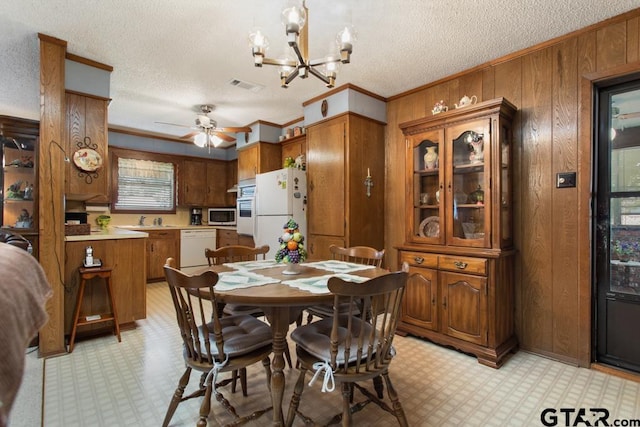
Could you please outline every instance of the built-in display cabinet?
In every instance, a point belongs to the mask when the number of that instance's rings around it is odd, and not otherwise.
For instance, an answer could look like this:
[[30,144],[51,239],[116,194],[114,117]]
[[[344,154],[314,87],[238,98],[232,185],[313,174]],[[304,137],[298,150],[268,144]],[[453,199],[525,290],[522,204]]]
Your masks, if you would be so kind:
[[408,262],[412,272],[420,274],[411,279],[405,295],[399,331],[423,337],[476,355],[481,363],[499,368],[508,352],[518,347],[514,334],[512,219],[512,170],[513,144],[511,123],[516,110],[512,104],[503,99],[496,99],[437,114],[400,125],[406,140],[406,181],[408,192],[406,203],[406,243],[400,247],[399,262]]

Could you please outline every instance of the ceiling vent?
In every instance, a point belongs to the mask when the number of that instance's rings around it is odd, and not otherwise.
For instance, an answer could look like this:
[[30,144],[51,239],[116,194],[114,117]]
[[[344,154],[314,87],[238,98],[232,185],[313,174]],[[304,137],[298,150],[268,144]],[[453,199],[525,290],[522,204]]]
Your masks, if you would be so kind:
[[244,89],[248,90],[255,93],[258,92],[264,88],[264,86],[259,84],[249,82],[238,79],[231,79],[229,82],[230,85]]

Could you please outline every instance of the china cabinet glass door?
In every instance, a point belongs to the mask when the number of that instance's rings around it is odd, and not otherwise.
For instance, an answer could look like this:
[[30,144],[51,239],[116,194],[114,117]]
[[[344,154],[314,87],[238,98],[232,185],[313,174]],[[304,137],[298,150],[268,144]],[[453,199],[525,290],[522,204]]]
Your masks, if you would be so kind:
[[29,146],[12,138],[3,138],[2,143],[3,180],[2,191],[2,227],[15,229],[19,232],[30,231],[34,229],[35,200],[36,172],[34,160],[35,156],[33,146]]
[[451,127],[447,131],[447,140],[448,156],[450,160],[447,164],[446,194],[448,205],[446,223],[448,244],[460,246],[483,247],[488,245],[491,227],[491,216],[488,207],[491,206],[489,182],[490,170],[490,143],[489,120],[479,120],[477,121]]
[[444,134],[442,130],[418,134],[408,139],[408,143],[412,145],[412,150],[407,150],[411,158],[408,164],[413,164],[412,182],[408,182],[408,187],[413,189],[411,200],[412,207],[409,221],[412,234],[409,238],[414,241],[422,241],[426,243],[444,244],[445,240],[444,227],[444,205],[446,197],[443,190],[444,166],[444,147],[442,143]]

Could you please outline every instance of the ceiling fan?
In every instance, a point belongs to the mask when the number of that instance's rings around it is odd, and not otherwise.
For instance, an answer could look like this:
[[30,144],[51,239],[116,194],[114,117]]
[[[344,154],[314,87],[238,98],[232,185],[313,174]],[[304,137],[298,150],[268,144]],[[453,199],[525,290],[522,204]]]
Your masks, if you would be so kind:
[[210,104],[203,104],[198,107],[201,113],[196,116],[195,122],[195,126],[189,126],[172,123],[162,122],[155,122],[157,123],[190,128],[195,130],[184,135],[178,138],[186,140],[193,140],[194,144],[203,147],[216,147],[222,144],[222,142],[233,143],[237,139],[227,133],[251,132],[251,127],[217,127],[217,122],[207,115],[213,111],[214,106]]

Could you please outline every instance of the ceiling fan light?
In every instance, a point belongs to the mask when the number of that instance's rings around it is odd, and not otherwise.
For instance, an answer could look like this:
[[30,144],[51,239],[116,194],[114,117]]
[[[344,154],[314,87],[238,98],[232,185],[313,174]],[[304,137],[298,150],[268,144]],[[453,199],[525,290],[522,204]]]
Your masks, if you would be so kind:
[[207,143],[207,134],[203,132],[202,132],[195,135],[194,140],[194,144],[199,147],[204,147]]
[[224,142],[222,139],[215,135],[211,135],[210,138],[210,142],[214,147],[218,147],[219,146]]

